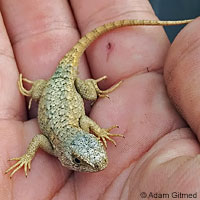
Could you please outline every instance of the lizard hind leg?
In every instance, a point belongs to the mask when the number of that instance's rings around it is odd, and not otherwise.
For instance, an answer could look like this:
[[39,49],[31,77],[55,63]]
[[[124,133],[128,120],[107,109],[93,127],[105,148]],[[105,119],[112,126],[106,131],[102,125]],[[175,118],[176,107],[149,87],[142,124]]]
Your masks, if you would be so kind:
[[116,89],[122,82],[123,81],[121,81],[114,85],[110,88],[106,90],[100,90],[97,84],[99,82],[103,80],[107,79],[107,76],[104,76],[100,78],[95,80],[96,79],[92,79],[82,80],[78,78],[76,79],[75,84],[77,90],[82,97],[87,100],[95,100],[99,97],[105,97],[109,98],[108,93],[109,93]]
[[[30,109],[32,101],[32,99],[36,100],[40,100],[38,99],[40,98],[44,88],[45,88],[47,81],[45,80],[40,80],[32,81],[25,78],[24,79],[21,73],[19,76],[18,85],[19,91],[20,91],[22,95],[29,97],[31,97],[29,101],[29,103],[28,108]],[[30,90],[25,89],[23,85],[23,81],[28,83],[31,84],[32,84],[32,86]]]

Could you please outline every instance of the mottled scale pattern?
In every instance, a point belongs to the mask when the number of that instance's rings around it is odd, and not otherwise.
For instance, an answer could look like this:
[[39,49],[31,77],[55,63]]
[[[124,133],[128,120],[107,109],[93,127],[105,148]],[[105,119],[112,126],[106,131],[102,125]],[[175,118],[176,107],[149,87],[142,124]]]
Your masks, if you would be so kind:
[[[38,114],[39,112],[38,119],[39,123],[42,133],[51,138],[52,134],[56,135],[59,129],[68,125],[75,127],[79,127],[79,120],[81,116],[85,114],[83,100],[79,94],[78,94],[74,85],[74,81],[76,76],[77,71],[76,67],[74,67],[70,66],[58,66],[56,72],[48,82],[44,90],[41,98],[39,103]],[[48,131],[47,129],[48,126]]]
[[[70,169],[78,171],[83,171],[88,172],[86,171],[94,172],[99,171],[103,169],[107,166],[108,161],[105,149],[101,141],[97,139],[95,135],[88,133],[79,128],[75,128],[70,126],[67,126],[61,129],[60,129],[58,134],[53,143],[55,143],[56,144],[55,149],[56,155],[61,162],[62,165],[69,168]],[[76,158],[78,157],[81,161],[81,163],[77,163],[73,162],[73,154],[75,159]]]

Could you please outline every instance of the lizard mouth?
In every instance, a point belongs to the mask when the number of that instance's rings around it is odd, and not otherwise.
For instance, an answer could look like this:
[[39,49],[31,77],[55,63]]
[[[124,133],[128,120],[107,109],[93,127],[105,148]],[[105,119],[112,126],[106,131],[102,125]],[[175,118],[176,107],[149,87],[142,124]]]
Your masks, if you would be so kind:
[[102,171],[103,170],[107,167],[108,161],[109,160],[105,159],[104,162],[96,164],[94,166],[95,171],[94,172]]

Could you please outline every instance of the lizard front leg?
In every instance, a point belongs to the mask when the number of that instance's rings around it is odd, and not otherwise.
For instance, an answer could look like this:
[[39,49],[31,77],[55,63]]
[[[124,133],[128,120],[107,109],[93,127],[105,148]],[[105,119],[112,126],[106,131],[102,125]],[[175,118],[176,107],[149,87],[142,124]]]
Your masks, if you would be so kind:
[[100,90],[97,84],[99,82],[106,79],[108,77],[104,76],[100,78],[95,80],[96,79],[92,79],[82,80],[79,78],[78,77],[75,81],[75,86],[78,92],[82,97],[83,98],[87,100],[95,100],[99,97],[108,97],[108,93],[112,92],[114,90],[120,85],[122,81],[121,81],[114,85],[110,88],[106,90]]
[[[18,82],[18,86],[21,93],[22,94],[25,96],[31,97],[29,101],[29,103],[28,108],[30,109],[32,101],[32,99],[36,100],[37,102],[40,98],[44,88],[46,87],[47,81],[45,80],[40,80],[32,81],[22,77],[22,74],[20,74]],[[23,85],[23,81],[28,83],[31,84],[32,84],[32,86],[30,90],[25,89]]]
[[102,140],[106,148],[107,146],[107,144],[106,139],[110,141],[115,145],[116,145],[116,142],[110,137],[124,137],[123,135],[119,134],[111,134],[110,131],[115,128],[119,128],[117,127],[119,126],[115,125],[109,128],[103,129],[105,128],[102,128],[91,119],[85,115],[80,118],[80,126],[83,130],[87,132],[91,132],[95,134],[98,138]]
[[11,160],[15,160],[18,161],[7,170],[6,171],[5,173],[7,174],[8,172],[12,171],[10,175],[10,178],[21,168],[24,166],[24,170],[26,177],[27,175],[27,170],[30,170],[31,166],[31,162],[34,157],[36,152],[37,152],[38,148],[40,148],[47,152],[48,153],[53,155],[54,153],[53,149],[51,144],[47,138],[47,137],[41,134],[34,136],[33,138],[29,145],[27,149],[27,151],[23,156],[15,158],[9,159],[11,162]]

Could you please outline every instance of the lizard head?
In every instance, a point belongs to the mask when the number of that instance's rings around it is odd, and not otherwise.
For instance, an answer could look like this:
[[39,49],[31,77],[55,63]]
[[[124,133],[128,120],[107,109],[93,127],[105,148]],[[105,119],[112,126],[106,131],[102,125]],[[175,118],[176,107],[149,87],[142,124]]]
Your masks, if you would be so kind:
[[69,137],[66,141],[65,146],[63,149],[68,149],[64,152],[62,152],[62,154],[58,157],[62,164],[64,166],[76,171],[87,172],[97,172],[103,170],[106,166],[107,168],[108,161],[106,152],[104,147],[101,141],[95,136],[91,134],[89,134],[81,130],[77,130],[79,131],[75,134],[71,135],[70,140]]

